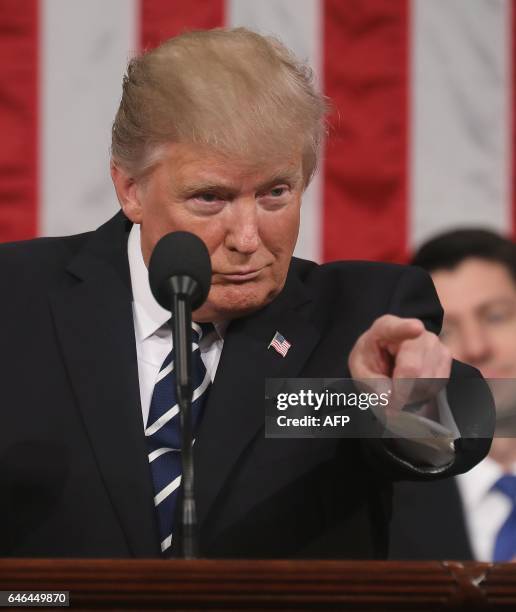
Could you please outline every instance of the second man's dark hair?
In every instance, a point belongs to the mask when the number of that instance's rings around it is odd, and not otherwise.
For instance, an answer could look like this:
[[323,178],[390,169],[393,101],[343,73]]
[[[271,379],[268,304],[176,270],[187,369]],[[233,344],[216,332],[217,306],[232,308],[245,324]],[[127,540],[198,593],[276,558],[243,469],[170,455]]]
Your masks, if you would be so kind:
[[516,282],[516,247],[513,242],[490,230],[476,229],[460,229],[441,234],[424,243],[414,254],[411,263],[421,267],[430,272],[440,269],[453,269],[465,259],[474,257],[502,264],[507,268]]

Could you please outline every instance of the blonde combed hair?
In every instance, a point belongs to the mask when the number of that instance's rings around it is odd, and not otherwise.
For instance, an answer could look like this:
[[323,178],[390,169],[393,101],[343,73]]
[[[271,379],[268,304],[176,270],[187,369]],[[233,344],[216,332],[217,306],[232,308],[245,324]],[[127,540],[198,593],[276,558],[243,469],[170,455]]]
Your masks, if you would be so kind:
[[302,153],[305,185],[314,173],[323,132],[327,104],[325,98],[314,89],[312,71],[276,39],[263,36],[244,28],[188,32],[168,40],[158,47],[131,60],[124,78],[122,98],[113,124],[111,153],[113,162],[135,177],[142,176],[159,158],[161,147],[174,141],[205,145],[222,154],[252,161],[258,164],[275,156],[280,157],[296,151]]

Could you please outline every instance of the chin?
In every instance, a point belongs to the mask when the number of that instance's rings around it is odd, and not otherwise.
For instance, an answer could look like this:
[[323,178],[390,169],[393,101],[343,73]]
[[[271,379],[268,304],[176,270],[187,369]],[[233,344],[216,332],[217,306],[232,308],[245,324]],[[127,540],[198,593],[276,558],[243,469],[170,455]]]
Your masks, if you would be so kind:
[[232,286],[213,286],[206,302],[195,314],[198,320],[214,321],[235,319],[252,313],[262,308],[272,301],[280,291],[270,287],[253,286],[250,282],[248,287],[244,285]]

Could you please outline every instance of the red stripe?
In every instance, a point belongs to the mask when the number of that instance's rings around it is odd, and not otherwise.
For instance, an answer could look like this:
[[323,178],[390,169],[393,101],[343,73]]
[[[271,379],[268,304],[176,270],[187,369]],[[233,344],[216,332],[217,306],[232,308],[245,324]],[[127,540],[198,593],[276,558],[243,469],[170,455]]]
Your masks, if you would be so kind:
[[37,122],[38,114],[38,0],[0,0],[0,144],[0,241],[8,241],[33,237],[37,230],[37,192],[38,176],[37,168],[38,134]]
[[141,14],[141,33],[140,40],[142,49],[153,48],[168,38],[188,30],[197,29],[208,29],[224,26],[224,0],[140,0]]
[[516,10],[514,10],[514,4],[510,2],[507,10],[510,11],[509,17],[510,27],[510,34],[509,38],[510,42],[509,52],[510,72],[510,93],[511,99],[509,115],[510,127],[510,132],[509,153],[511,157],[510,166],[510,192],[512,199],[511,222],[513,239],[516,239],[516,117],[515,119],[516,111]]
[[326,261],[346,258],[400,261],[405,258],[407,247],[407,186],[409,9],[408,0],[363,0],[359,3],[324,0],[324,74],[325,92],[333,100],[334,110],[325,156],[324,183],[323,257]]

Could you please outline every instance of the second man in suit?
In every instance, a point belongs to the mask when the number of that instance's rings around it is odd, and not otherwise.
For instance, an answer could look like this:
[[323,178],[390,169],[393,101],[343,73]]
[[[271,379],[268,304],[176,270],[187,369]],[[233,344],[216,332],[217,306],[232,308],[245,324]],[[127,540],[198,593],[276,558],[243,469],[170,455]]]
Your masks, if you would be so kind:
[[514,437],[516,414],[516,248],[512,242],[490,231],[465,229],[445,233],[429,241],[415,254],[413,262],[430,272],[445,312],[441,339],[448,345],[454,357],[478,368],[487,379],[491,379],[491,386],[497,407],[498,432],[487,458],[468,472],[452,478],[434,482],[422,487],[417,483],[399,482],[395,487],[390,555],[394,559],[438,559],[447,558],[497,561],[512,560],[516,553],[516,534],[511,529],[516,499],[516,441]]

